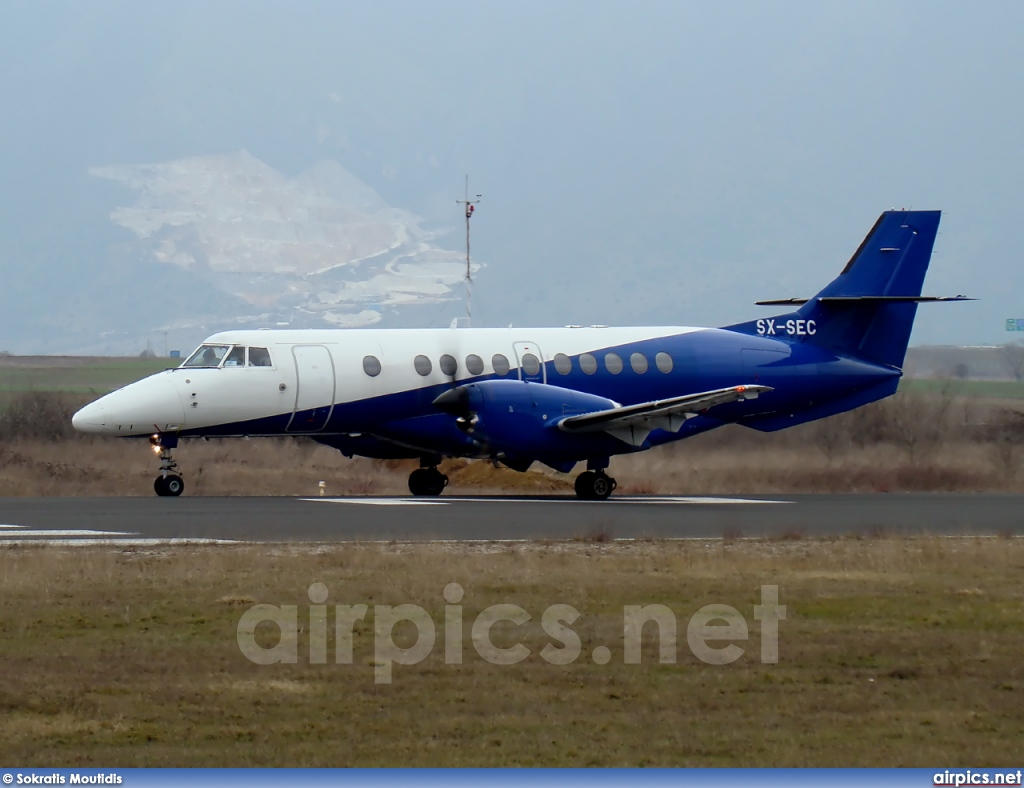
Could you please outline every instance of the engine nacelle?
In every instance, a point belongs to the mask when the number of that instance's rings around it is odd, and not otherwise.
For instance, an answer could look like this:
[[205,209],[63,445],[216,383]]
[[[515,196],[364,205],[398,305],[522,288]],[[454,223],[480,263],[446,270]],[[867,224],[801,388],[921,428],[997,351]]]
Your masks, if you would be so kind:
[[557,430],[557,424],[565,417],[618,407],[618,403],[606,398],[546,384],[509,380],[491,380],[459,386],[441,395],[433,402],[439,409],[455,417],[461,429],[486,446],[492,455],[507,455],[522,459],[543,459],[547,458],[576,459],[588,456],[609,442],[609,437],[603,434],[570,435]]

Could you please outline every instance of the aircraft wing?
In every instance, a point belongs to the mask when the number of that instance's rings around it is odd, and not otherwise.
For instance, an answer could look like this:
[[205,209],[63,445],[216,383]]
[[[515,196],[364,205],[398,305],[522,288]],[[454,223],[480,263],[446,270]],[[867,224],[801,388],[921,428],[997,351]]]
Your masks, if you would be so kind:
[[685,421],[712,407],[732,402],[757,398],[759,394],[772,391],[771,387],[759,385],[741,385],[732,387],[588,413],[564,418],[558,425],[559,429],[571,433],[604,431],[634,446],[640,446],[651,431],[657,428],[676,433]]

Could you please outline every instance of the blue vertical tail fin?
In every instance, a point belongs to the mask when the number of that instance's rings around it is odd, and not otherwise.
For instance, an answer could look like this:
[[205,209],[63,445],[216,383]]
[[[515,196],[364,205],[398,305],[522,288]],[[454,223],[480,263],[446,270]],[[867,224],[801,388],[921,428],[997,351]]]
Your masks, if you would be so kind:
[[765,305],[803,304],[794,312],[728,327],[738,332],[808,342],[828,348],[838,353],[897,368],[902,367],[919,302],[941,300],[969,300],[962,297],[947,299],[921,297],[922,290],[940,220],[940,211],[887,211],[881,215],[839,275],[811,299],[758,302]]

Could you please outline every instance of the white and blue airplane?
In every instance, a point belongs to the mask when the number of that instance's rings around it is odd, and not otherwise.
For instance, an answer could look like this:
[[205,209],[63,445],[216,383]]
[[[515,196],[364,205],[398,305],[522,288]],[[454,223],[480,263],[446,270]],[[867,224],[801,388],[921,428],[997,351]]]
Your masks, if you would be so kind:
[[446,457],[483,459],[523,472],[537,461],[566,474],[585,461],[587,469],[576,477],[575,492],[583,500],[605,500],[617,485],[606,473],[611,456],[642,451],[731,423],[769,432],[844,412],[895,393],[919,302],[969,300],[921,296],[941,212],[893,210],[883,213],[837,278],[812,298],[757,302],[792,308],[783,314],[721,328],[635,327],[265,330],[228,331],[212,335],[179,367],[158,373],[104,396],[73,415],[74,428],[87,433],[149,438],[161,461],[154,488],[160,496],[179,496],[185,488],[172,454],[181,438],[307,436],[348,456],[419,459],[420,467],[409,475],[413,495],[441,495],[449,479],[437,468]]

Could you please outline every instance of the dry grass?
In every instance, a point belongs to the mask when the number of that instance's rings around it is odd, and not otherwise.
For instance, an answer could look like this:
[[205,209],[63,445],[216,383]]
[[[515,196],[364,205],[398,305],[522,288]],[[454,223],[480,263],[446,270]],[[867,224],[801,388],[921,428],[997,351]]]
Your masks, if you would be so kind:
[[900,447],[884,443],[866,447],[850,447],[831,462],[816,446],[771,446],[749,449],[703,441],[708,435],[639,455],[614,458],[611,471],[618,481],[620,494],[736,494],[926,492],[957,491],[1024,491],[1024,477],[1015,467],[1009,474],[990,447],[969,442],[945,444],[927,458],[911,463]]
[[[590,542],[537,545],[352,545],[305,548],[200,548],[143,552],[90,549],[6,548],[0,555],[0,736],[8,762],[39,766],[639,765],[834,766],[1013,765],[1024,720],[1024,540],[970,539],[754,541],[735,539],[704,542]],[[299,633],[298,664],[257,666],[241,656],[235,641],[236,622],[251,602],[298,605],[305,623],[306,589],[316,581],[328,586],[328,605],[366,603],[372,613],[355,630],[354,664],[309,665],[306,627]],[[396,666],[392,685],[374,684],[373,605],[420,604],[439,626],[434,652],[419,665]],[[697,661],[686,648],[685,621],[710,602],[733,605],[750,623],[750,640],[737,663],[714,667]],[[623,663],[622,607],[665,603],[680,621],[679,664],[657,664],[654,628],[646,629],[643,665]],[[494,603],[516,603],[535,616],[526,626],[495,630],[498,646],[520,641],[533,653],[517,666],[494,666],[476,655],[468,631],[479,610]],[[556,603],[573,605],[582,615],[571,627],[582,638],[583,656],[569,665],[553,666],[537,656],[549,639],[537,624],[543,610]],[[752,614],[762,584],[777,584],[788,617],[781,624],[779,664],[760,664],[760,629]],[[464,587],[463,664],[444,664],[442,589],[454,580]],[[602,667],[588,658],[596,645],[608,646],[612,659]],[[410,644],[400,628],[395,641]]]

